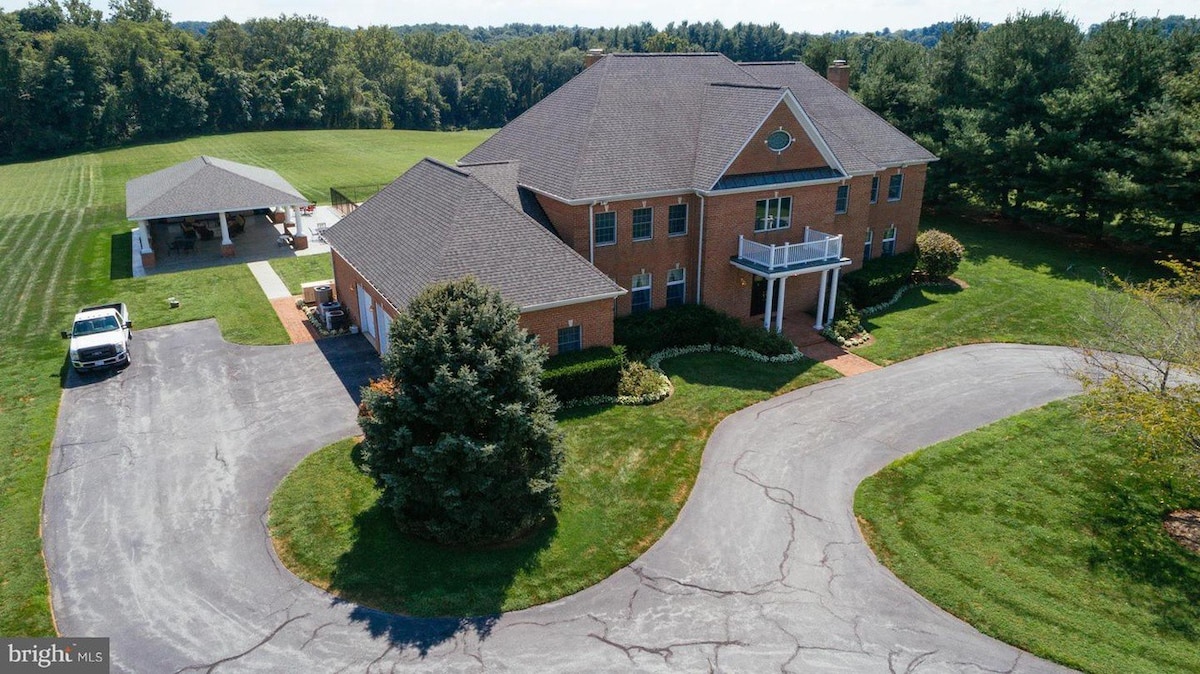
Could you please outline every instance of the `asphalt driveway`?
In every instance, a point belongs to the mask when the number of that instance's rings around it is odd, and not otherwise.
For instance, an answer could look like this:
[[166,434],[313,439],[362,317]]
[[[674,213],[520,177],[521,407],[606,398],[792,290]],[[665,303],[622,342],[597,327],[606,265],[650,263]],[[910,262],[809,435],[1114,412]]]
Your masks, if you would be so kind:
[[458,671],[691,671],[1034,672],[1060,669],[989,638],[920,598],[877,563],[858,533],[850,507],[860,480],[905,453],[1079,390],[1061,371],[1068,349],[982,344],[947,350],[858,376],[809,387],[744,410],[720,424],[708,445],[698,483],[677,522],[649,552],[595,587],[551,604],[503,615],[468,619],[408,619],[344,603],[296,578],[278,563],[267,537],[264,512],[275,485],[305,454],[356,432],[353,392],[379,365],[366,343],[358,338],[282,347],[239,347],[222,342],[214,322],[205,322],[137,332],[133,366],[120,375],[65,391],[44,499],[44,536],[56,620],[65,636],[110,636],[116,671],[384,671],[404,667]]

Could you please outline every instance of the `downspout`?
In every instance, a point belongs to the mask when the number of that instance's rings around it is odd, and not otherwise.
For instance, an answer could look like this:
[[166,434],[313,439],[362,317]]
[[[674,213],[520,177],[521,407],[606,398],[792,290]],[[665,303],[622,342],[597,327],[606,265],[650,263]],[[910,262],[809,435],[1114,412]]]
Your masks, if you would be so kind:
[[589,205],[589,262],[594,265],[594,202]]
[[699,242],[698,245],[698,254],[696,270],[696,304],[702,303],[702,264],[704,245],[705,205],[705,197],[700,194]]

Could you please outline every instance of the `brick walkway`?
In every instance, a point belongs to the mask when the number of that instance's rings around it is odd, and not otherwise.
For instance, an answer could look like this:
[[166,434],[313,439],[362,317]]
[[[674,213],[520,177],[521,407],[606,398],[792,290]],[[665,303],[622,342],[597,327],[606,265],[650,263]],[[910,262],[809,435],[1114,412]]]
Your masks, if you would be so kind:
[[308,320],[304,312],[296,308],[297,297],[271,299],[271,304],[283,325],[287,331],[292,343],[296,344],[316,341],[317,336],[315,329]]
[[814,318],[806,313],[795,316],[786,316],[783,325],[783,334],[796,345],[804,355],[832,368],[844,376],[851,376],[878,369],[881,367],[826,340],[820,333],[813,329]]

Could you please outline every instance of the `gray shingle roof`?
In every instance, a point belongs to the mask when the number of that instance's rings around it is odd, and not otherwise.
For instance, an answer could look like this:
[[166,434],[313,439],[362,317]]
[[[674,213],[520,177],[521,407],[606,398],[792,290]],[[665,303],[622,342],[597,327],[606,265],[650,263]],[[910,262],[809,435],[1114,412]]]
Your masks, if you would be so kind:
[[127,217],[132,220],[226,212],[277,206],[305,204],[309,201],[275,171],[207,156],[200,157],[127,181],[126,188]]
[[[429,283],[454,280],[470,275],[497,288],[505,298],[523,308],[622,294],[624,290],[520,209],[515,165],[454,168],[431,159],[424,159],[324,233],[331,246],[377,288],[391,304],[401,309]],[[490,182],[512,192],[506,197],[490,186]]]
[[773,64],[738,64],[719,54],[612,54],[603,58],[496,133],[462,160],[468,163],[519,160],[521,184],[566,200],[711,188],[757,126],[783,98],[783,88],[790,89],[844,168],[851,173],[876,171],[893,164],[933,161],[936,157],[804,65],[796,62]]

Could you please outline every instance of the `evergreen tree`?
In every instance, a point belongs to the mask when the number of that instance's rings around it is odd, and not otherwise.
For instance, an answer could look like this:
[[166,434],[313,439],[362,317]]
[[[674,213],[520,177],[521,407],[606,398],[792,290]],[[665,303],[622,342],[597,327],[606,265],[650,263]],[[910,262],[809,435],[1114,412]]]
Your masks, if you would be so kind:
[[552,516],[559,502],[556,484],[562,459],[562,437],[553,418],[557,402],[541,388],[540,378],[546,351],[518,325],[519,310],[501,298],[498,291],[469,278],[425,289],[393,323],[388,350],[383,359],[385,377],[364,389],[361,424],[365,437],[360,447],[360,464],[383,491],[381,502],[393,510],[401,530],[443,543],[478,544],[509,540]]

